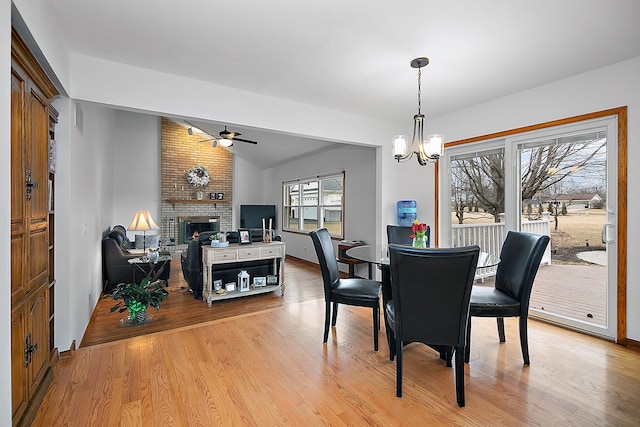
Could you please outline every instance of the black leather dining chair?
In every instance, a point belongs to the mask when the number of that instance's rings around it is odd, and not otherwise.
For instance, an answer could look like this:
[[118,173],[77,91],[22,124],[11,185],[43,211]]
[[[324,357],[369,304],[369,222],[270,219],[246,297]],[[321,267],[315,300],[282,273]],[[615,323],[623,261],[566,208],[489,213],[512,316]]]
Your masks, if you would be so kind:
[[[338,304],[343,304],[356,306],[371,307],[373,312],[374,351],[378,351],[378,332],[380,328],[380,299],[381,283],[374,280],[358,278],[341,278],[335,253],[330,234],[326,228],[321,228],[310,233],[318,259],[323,278],[326,309],[325,310],[325,322],[323,343],[327,344],[330,318],[332,327],[336,325],[338,309]],[[333,310],[331,316],[331,306],[333,302]]]
[[[387,225],[387,236],[388,244],[393,244],[406,245],[410,246],[414,243],[410,236],[413,234],[411,226],[403,226]],[[427,240],[426,245],[428,248],[430,245],[430,228],[428,225],[425,234]]]
[[470,296],[479,255],[479,246],[441,249],[419,249],[396,245],[389,245],[390,256],[391,284],[394,298],[385,305],[385,317],[390,329],[390,359],[396,358],[396,395],[402,398],[403,345],[414,342],[420,342],[430,346],[442,353],[443,348],[453,349],[455,356],[455,379],[457,404],[461,407],[465,407],[464,386],[464,348],[466,337]]
[[470,309],[470,318],[468,323],[467,340],[465,351],[465,362],[469,363],[470,355],[471,327],[471,317],[497,317],[498,336],[501,343],[506,341],[504,325],[504,317],[519,317],[519,332],[522,352],[525,366],[530,364],[528,345],[527,323],[530,297],[534,280],[538,270],[542,257],[549,242],[549,236],[545,236],[515,231],[509,231],[501,249],[500,258],[495,278],[495,287],[474,286],[471,296]]

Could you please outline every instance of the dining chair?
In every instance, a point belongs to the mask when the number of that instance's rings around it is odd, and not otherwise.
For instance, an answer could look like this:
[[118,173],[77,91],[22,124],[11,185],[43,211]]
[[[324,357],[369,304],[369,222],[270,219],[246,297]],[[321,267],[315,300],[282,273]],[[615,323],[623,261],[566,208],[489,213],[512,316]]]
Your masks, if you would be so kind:
[[464,348],[466,337],[470,296],[479,255],[479,246],[439,249],[419,249],[397,245],[389,245],[391,281],[393,297],[385,306],[385,318],[390,329],[390,361],[396,356],[396,395],[402,398],[403,352],[404,345],[414,342],[421,342],[434,348],[442,354],[442,348],[452,349],[455,354],[455,379],[457,404],[461,407],[465,407],[464,386]]
[[470,311],[465,352],[465,362],[469,363],[470,355],[471,325],[471,317],[496,317],[500,343],[506,342],[504,324],[504,317],[519,317],[519,332],[522,352],[525,366],[530,364],[528,348],[527,323],[530,297],[534,280],[540,264],[542,257],[549,242],[549,236],[545,236],[515,231],[509,231],[501,249],[500,260],[496,273],[494,287],[474,286],[471,294]]
[[[387,225],[387,236],[388,244],[392,244],[407,245],[411,246],[413,244],[413,240],[410,236],[413,234],[411,226],[403,226]],[[429,247],[430,245],[430,228],[428,225],[425,234],[426,240],[426,246]]]
[[[339,304],[367,307],[371,307],[373,312],[373,324],[374,350],[378,352],[378,332],[380,328],[380,299],[381,283],[374,280],[359,278],[341,278],[335,253],[330,234],[326,228],[320,228],[309,233],[314,245],[323,278],[326,309],[325,310],[325,322],[323,343],[327,343],[328,338],[330,317],[332,326],[335,328]],[[333,309],[331,314],[331,303],[333,303]]]

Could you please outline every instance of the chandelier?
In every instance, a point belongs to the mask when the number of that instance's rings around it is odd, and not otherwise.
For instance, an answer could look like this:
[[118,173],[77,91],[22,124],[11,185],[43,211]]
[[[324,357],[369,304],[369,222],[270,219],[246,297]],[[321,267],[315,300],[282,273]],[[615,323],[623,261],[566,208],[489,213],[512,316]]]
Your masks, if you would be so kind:
[[410,148],[407,145],[407,139],[405,135],[397,135],[393,137],[393,156],[399,162],[404,162],[410,160],[415,154],[419,164],[425,166],[429,161],[434,162],[442,155],[444,135],[438,134],[432,134],[424,138],[424,121],[425,117],[421,112],[421,68],[429,64],[429,59],[425,57],[420,57],[411,61],[411,68],[418,68],[418,114],[414,115],[414,120],[413,135]]

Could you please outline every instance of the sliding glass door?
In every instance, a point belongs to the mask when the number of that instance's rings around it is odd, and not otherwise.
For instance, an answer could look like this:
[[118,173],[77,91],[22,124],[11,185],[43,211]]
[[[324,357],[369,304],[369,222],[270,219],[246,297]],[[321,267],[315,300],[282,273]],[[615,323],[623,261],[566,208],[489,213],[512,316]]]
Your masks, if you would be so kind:
[[[605,117],[531,132],[509,135],[499,139],[480,141],[447,148],[440,162],[439,210],[440,246],[480,245],[482,250],[498,254],[507,231],[516,230],[549,235],[552,241],[543,258],[533,290],[530,307],[530,316],[609,338],[616,338],[616,310],[617,244],[615,237],[617,226],[617,121],[615,117]],[[496,269],[481,272],[480,277],[490,284]]]

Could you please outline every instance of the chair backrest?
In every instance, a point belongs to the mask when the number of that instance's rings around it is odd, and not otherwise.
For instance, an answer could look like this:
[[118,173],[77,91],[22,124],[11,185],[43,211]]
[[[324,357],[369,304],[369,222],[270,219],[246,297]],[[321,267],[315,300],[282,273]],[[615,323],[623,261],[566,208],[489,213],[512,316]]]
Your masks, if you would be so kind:
[[[408,226],[403,226],[387,225],[387,236],[388,244],[392,244],[407,245],[411,246],[413,242],[410,236],[413,234],[412,227]],[[430,228],[428,225],[426,230],[425,235],[427,242],[427,247],[431,246],[430,245]]]
[[495,280],[495,288],[520,301],[520,308],[522,317],[527,315],[529,302],[532,286],[545,250],[549,242],[549,236],[513,231],[509,231],[502,247]]
[[396,327],[395,334],[396,338],[409,342],[420,342],[432,345],[465,346],[465,341],[471,291],[479,255],[479,246],[439,249],[420,249],[394,245],[389,245],[391,280]]
[[331,289],[340,279],[339,270],[333,245],[330,234],[326,228],[322,228],[309,232],[310,236],[313,242],[322,274],[324,284],[325,298],[330,298]]

